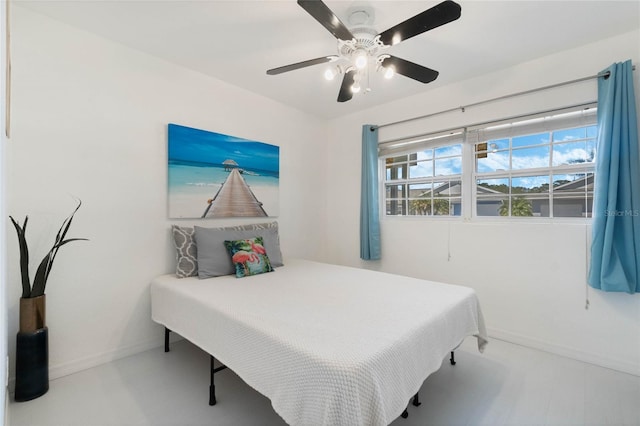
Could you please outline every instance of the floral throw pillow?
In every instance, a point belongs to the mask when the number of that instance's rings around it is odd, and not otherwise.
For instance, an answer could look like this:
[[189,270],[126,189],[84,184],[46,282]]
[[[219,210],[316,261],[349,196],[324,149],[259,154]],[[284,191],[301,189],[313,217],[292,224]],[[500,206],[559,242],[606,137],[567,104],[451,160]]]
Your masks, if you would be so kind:
[[235,268],[237,278],[241,278],[247,276],[260,274],[273,271],[273,268],[264,248],[263,237],[254,237],[254,238],[230,241],[225,239],[224,244],[231,257],[232,262]]

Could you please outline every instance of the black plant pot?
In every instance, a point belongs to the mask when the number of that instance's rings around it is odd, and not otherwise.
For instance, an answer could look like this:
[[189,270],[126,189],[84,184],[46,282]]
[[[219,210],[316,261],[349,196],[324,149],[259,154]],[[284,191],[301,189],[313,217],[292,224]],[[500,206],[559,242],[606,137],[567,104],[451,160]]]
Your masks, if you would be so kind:
[[34,332],[29,332],[25,333],[21,332],[17,333],[16,364],[15,401],[19,402],[32,400],[45,394],[49,389],[48,366],[48,328],[44,327]]
[[24,298],[20,300],[20,330],[17,334],[16,355],[16,370],[15,401],[21,402],[31,400],[41,396],[49,390],[48,365],[48,329],[45,325],[45,295],[35,298]]

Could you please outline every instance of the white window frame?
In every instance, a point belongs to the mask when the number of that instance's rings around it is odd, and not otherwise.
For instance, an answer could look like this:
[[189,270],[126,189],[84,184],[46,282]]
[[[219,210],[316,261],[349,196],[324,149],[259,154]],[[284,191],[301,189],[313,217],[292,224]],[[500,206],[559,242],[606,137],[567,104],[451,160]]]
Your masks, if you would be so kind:
[[[435,133],[385,141],[379,144],[380,207],[383,219],[404,218],[418,218],[422,220],[443,219],[471,221],[504,221],[545,222],[580,221],[590,220],[590,216],[553,217],[553,196],[552,191],[553,175],[585,173],[595,173],[595,163],[567,164],[553,167],[553,154],[554,140],[549,141],[550,152],[549,165],[545,167],[477,173],[476,169],[475,144],[487,140],[495,140],[497,135],[507,138],[547,132],[552,136],[553,131],[590,126],[596,124],[597,102],[579,105],[533,114],[529,114],[492,122],[445,130]],[[462,175],[448,176],[444,180],[460,180],[462,184],[461,193],[462,210],[460,216],[444,215],[387,215],[386,204],[386,184],[391,183],[386,180],[386,159],[457,143],[462,143]],[[477,179],[483,179],[527,176],[546,175],[550,176],[549,209],[549,216],[542,217],[530,216],[525,217],[511,216],[477,216]],[[419,179],[413,180],[408,177],[401,182],[408,183],[419,183]],[[513,151],[509,149],[509,160],[511,165]],[[436,176],[430,181],[439,181]],[[405,200],[409,199],[408,192]]]
[[[433,213],[433,203],[431,214],[427,215],[408,215],[410,197],[408,185],[415,184],[434,183],[444,181],[461,181],[461,188],[464,188],[463,178],[464,174],[443,175],[435,176],[435,151],[433,159],[434,176],[410,179],[408,166],[406,178],[390,181],[386,181],[386,159],[414,153],[424,150],[442,148],[449,146],[461,145],[461,156],[441,157],[446,158],[461,157],[461,169],[464,170],[465,152],[464,133],[462,128],[410,139],[387,142],[383,149],[386,155],[379,157],[379,165],[380,187],[380,207],[383,217],[388,218],[392,217],[415,218],[459,219],[463,217],[464,210],[458,215],[438,215]],[[407,185],[407,193],[403,200],[406,204],[405,208],[407,215],[387,215],[386,185],[390,184]],[[464,209],[464,192],[458,197],[448,197],[446,199],[459,198]],[[412,160],[407,160],[408,164]]]

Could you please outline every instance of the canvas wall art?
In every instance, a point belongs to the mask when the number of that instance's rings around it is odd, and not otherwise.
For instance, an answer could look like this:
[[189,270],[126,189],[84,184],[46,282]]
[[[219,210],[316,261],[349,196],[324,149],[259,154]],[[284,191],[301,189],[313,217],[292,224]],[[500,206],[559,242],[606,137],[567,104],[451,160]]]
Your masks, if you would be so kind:
[[170,218],[206,218],[279,216],[279,147],[273,145],[214,132],[196,129],[175,124],[168,124],[168,209]]

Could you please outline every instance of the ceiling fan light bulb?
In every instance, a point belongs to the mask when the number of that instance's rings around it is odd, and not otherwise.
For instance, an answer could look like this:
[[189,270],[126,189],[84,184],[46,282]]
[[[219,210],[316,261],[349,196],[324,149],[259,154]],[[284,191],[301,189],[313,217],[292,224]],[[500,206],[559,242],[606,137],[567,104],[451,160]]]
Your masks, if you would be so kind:
[[333,80],[337,74],[337,70],[336,69],[332,67],[333,68],[327,68],[324,73],[324,78],[329,81]]
[[390,79],[395,75],[395,71],[393,67],[386,67],[384,73],[384,78],[386,79]]
[[367,56],[366,52],[362,51],[361,51],[356,55],[355,59],[354,64],[357,69],[363,69],[367,66],[368,62]]

